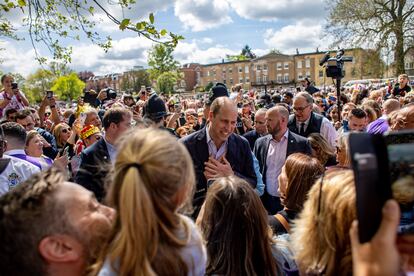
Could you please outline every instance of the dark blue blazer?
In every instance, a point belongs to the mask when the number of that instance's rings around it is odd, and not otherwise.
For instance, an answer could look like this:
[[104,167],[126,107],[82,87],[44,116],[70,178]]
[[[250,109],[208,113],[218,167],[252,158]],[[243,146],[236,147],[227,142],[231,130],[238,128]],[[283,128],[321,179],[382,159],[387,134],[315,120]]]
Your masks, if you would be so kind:
[[260,138],[260,136],[257,132],[256,130],[251,130],[244,134],[243,137],[247,139],[249,143],[251,150],[253,151],[255,143],[258,138]]
[[[196,191],[194,196],[193,205],[197,213],[197,208],[200,208],[204,201],[207,190],[207,181],[204,175],[205,162],[207,162],[209,157],[209,152],[207,143],[206,128],[200,130],[180,139],[180,140],[187,148],[190,154],[194,164],[196,179]],[[245,138],[233,133],[228,139],[228,146],[226,156],[226,158],[231,165],[233,172],[234,170],[235,175],[244,179],[255,189],[257,182],[255,171],[254,172],[252,153],[248,142]]]
[[[266,179],[267,165],[266,163],[269,145],[272,138],[273,137],[269,134],[260,138],[256,141],[254,149],[254,153],[259,162],[260,168],[261,174],[262,172],[263,181],[266,185]],[[286,158],[290,155],[294,153],[299,152],[306,154],[311,155],[311,147],[309,141],[305,138],[290,131],[288,131],[288,142],[287,149],[286,153],[279,153],[281,154],[285,154]]]
[[85,149],[81,154],[81,161],[79,170],[76,175],[75,182],[81,185],[85,188],[93,192],[98,200],[98,201],[102,201],[105,195],[105,180],[110,169],[111,162],[110,161],[110,157],[104,139],[101,139],[91,146]]

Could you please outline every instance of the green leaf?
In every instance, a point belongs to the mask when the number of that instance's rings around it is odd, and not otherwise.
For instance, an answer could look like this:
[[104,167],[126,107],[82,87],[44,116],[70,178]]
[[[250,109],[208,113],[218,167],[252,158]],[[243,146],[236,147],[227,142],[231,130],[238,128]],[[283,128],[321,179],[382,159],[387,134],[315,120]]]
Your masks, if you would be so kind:
[[139,31],[143,30],[145,26],[144,26],[143,22],[138,22],[136,25],[136,29],[140,30]]
[[126,28],[130,23],[130,19],[123,19],[119,26],[119,29],[123,30],[127,29]]
[[21,8],[22,7],[26,6],[26,1],[24,0],[18,0],[18,4]]
[[150,13],[149,15],[149,19],[152,25],[153,23],[154,25],[154,17],[153,13]]
[[92,15],[94,12],[94,7],[92,6],[90,6],[88,10]]
[[165,36],[167,34],[167,30],[166,29],[162,29],[160,32],[161,37],[162,36]]

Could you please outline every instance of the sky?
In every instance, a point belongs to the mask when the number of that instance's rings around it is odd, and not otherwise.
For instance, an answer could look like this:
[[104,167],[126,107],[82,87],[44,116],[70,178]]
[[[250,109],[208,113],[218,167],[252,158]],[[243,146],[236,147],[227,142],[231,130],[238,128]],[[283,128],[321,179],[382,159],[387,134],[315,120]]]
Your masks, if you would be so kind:
[[[106,8],[120,20],[123,16],[134,20],[148,17],[149,12],[154,12],[156,27],[160,29],[165,28],[172,32],[182,35],[186,38],[179,42],[174,52],[175,58],[182,64],[193,62],[204,64],[219,62],[229,54],[239,54],[244,45],[249,45],[257,56],[265,55],[271,49],[277,49],[286,54],[296,54],[296,47],[302,53],[328,49],[333,39],[324,35],[324,27],[328,13],[325,0],[137,0],[135,5],[128,9],[121,10],[119,6],[110,4],[105,0],[101,0]],[[75,71],[92,71],[96,76],[111,73],[121,73],[135,66],[146,66],[148,53],[153,43],[129,31],[121,31],[98,10],[92,19],[99,20],[95,30],[103,36],[111,35],[113,47],[106,53],[87,39],[75,40],[65,40],[64,44],[73,46],[72,63],[68,66]],[[19,73],[26,77],[40,67],[35,58],[35,52],[27,36],[27,30],[21,23],[22,15],[16,10],[9,18],[17,28],[17,34],[24,39],[18,41],[0,38],[0,58],[2,62],[0,66],[0,71]],[[37,48],[41,55],[51,56],[46,47],[40,44]]]

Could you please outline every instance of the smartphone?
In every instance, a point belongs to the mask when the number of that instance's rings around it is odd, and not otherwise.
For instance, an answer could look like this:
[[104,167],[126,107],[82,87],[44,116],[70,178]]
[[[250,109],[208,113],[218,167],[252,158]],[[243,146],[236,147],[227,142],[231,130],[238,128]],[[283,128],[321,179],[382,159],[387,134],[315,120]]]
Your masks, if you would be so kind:
[[11,85],[12,90],[17,89],[18,89],[18,83],[15,82],[14,81]]
[[399,131],[401,132],[392,132],[386,135],[375,135],[364,133],[351,133],[350,138],[350,150],[353,168],[355,176],[357,212],[359,231],[359,237],[361,243],[370,241],[377,231],[382,219],[382,208],[387,200],[393,198],[399,203],[401,212],[400,224],[398,228],[398,234],[414,233],[414,132]]
[[53,91],[49,90],[47,90],[46,92],[46,96],[49,100],[50,99],[53,97]]
[[336,97],[332,96],[328,96],[330,97],[328,99],[333,102],[336,102]]

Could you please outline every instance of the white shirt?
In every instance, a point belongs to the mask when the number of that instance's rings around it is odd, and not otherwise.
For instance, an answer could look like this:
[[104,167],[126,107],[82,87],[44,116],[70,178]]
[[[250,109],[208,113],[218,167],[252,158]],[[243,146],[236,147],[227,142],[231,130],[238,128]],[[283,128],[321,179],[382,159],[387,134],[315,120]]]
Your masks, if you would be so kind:
[[207,126],[206,129],[206,136],[208,147],[209,152],[209,156],[213,155],[214,159],[219,160],[222,156],[226,154],[227,151],[228,139],[221,145],[219,149],[218,150],[214,142],[211,138],[209,134],[209,126]]
[[274,139],[271,139],[269,145],[267,155],[266,164],[267,168],[266,175],[266,189],[269,194],[273,196],[280,197],[278,190],[278,178],[280,174],[286,159],[287,148],[288,142],[288,135],[289,131],[287,130],[284,134],[279,142]]
[[[335,148],[336,146],[337,132],[335,128],[331,122],[325,117],[323,117],[320,130],[320,134],[325,138],[331,147]],[[299,132],[301,128],[301,124],[304,123],[304,131],[306,131],[310,121],[310,117],[304,122],[300,122],[296,120],[296,125]]]
[[4,171],[0,175],[0,196],[6,193],[18,185],[26,180],[32,175],[40,172],[40,169],[34,165],[24,160],[3,154],[3,158],[11,159],[8,165]]
[[[5,114],[6,110],[13,108],[13,109],[20,110],[25,108],[24,104],[20,101],[18,99],[15,94],[11,97],[11,101],[8,104],[3,110],[3,115]],[[6,93],[7,92],[4,91],[0,92],[0,101],[3,101],[4,99],[4,93]],[[20,93],[24,96],[24,94],[20,89]]]

